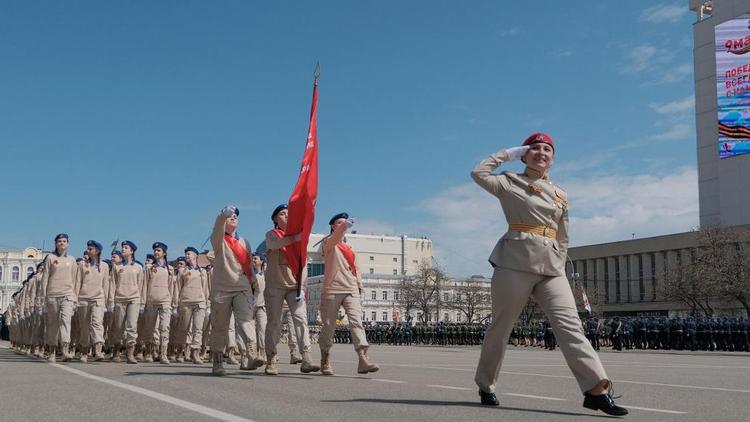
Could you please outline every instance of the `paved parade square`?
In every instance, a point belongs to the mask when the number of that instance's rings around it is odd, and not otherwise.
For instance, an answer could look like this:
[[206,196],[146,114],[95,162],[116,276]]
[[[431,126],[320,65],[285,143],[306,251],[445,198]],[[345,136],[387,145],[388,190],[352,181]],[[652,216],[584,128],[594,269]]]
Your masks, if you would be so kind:
[[[36,358],[17,355],[0,342],[0,359],[3,369],[0,393],[5,420],[52,420],[59,421],[106,420],[111,422],[131,420],[188,421],[224,420],[231,421],[290,421],[309,420],[332,421],[464,421],[487,420],[523,421],[592,420],[609,416],[581,408],[582,399],[561,352],[509,347],[498,386],[500,409],[479,406],[473,378],[480,348],[372,346],[371,355],[380,363],[380,372],[365,376],[355,374],[356,357],[350,345],[335,345],[333,355],[334,377],[300,373],[298,367],[289,365],[287,356],[281,355],[280,374],[275,377],[262,375],[262,370],[240,371],[237,366],[226,366],[230,375],[225,378],[210,377],[210,365],[174,364],[117,364],[109,362],[82,364],[77,362],[50,364]],[[600,356],[614,384],[619,403],[631,411],[629,418],[641,421],[747,421],[747,401],[750,397],[750,356],[746,353],[686,352],[601,352]],[[68,387],[50,389],[49,384]],[[314,348],[316,360],[320,353]]]

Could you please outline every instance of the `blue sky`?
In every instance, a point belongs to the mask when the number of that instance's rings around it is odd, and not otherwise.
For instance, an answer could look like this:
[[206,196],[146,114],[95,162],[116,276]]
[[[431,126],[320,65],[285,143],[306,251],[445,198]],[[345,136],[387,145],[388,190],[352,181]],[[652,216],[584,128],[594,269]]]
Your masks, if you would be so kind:
[[0,244],[5,246],[50,245],[55,232],[69,232],[76,255],[90,237],[108,243],[119,236],[139,243],[139,257],[155,239],[166,242],[175,253],[189,244],[199,246],[207,238],[216,212],[227,203],[238,204],[242,212],[241,231],[256,246],[270,225],[269,213],[291,193],[305,141],[315,59],[322,61],[319,114],[320,188],[315,231],[324,231],[329,216],[344,209],[359,218],[359,231],[432,236],[439,262],[453,275],[488,274],[487,256],[505,226],[497,203],[469,181],[469,172],[485,155],[520,143],[531,131],[550,132],[558,145],[553,177],[572,197],[573,245],[684,231],[697,225],[697,190],[692,69],[692,15],[685,2],[609,1],[572,8],[561,2],[434,1],[200,2],[196,1],[58,2],[5,1],[0,7],[0,169],[3,179],[3,200],[0,206]]

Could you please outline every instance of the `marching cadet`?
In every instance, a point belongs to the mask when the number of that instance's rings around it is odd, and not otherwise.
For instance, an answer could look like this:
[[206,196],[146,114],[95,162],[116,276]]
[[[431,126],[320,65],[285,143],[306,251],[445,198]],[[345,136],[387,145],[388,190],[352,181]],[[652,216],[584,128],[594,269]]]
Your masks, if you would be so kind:
[[45,297],[46,313],[45,323],[46,327],[46,343],[49,349],[48,362],[55,363],[58,343],[62,344],[63,361],[69,361],[72,357],[69,346],[71,340],[70,336],[71,320],[76,305],[77,299],[74,289],[77,272],[76,258],[67,254],[69,238],[67,234],[62,233],[55,236],[55,251],[45,257],[42,284],[42,296]]
[[264,296],[265,286],[265,256],[254,252],[252,259],[253,265],[253,269],[257,284],[256,299],[255,324],[258,350],[258,358],[266,364],[265,339],[265,334],[267,323],[267,316]]
[[124,339],[127,349],[127,362],[132,365],[137,363],[134,353],[138,335],[137,330],[139,315],[145,310],[145,306],[142,302],[142,294],[144,287],[144,274],[143,267],[134,257],[137,247],[133,242],[126,240],[121,243],[121,254],[123,259],[120,264],[114,264],[113,276],[110,282],[109,296],[107,302],[114,310],[113,318],[112,343],[114,347],[112,359],[115,362],[120,362],[121,349]]
[[288,236],[285,233],[288,220],[288,208],[285,203],[276,207],[271,216],[275,228],[266,233],[267,258],[265,301],[268,317],[265,342],[267,363],[265,373],[269,375],[278,375],[277,345],[280,339],[281,329],[282,303],[286,302],[292,315],[293,325],[289,327],[290,336],[296,336],[298,347],[302,350],[303,360],[300,371],[304,373],[316,372],[320,370],[319,366],[313,364],[310,349],[311,345],[307,323],[307,312],[304,294],[304,284],[306,280],[306,266],[302,266],[301,275],[303,286],[301,297],[297,297],[297,282],[287,261],[284,251],[285,247],[299,241],[301,237],[300,233]]
[[251,264],[251,249],[246,240],[237,234],[237,227],[239,223],[239,209],[234,206],[226,206],[218,215],[210,238],[215,255],[210,297],[213,312],[212,319],[211,348],[213,365],[212,374],[216,376],[226,375],[223,365],[222,353],[228,342],[230,319],[233,313],[239,328],[239,334],[245,344],[246,352],[242,357],[241,369],[248,370],[257,369],[261,364],[256,353],[257,348],[254,327],[255,297],[253,292],[255,280]]
[[44,307],[44,298],[41,293],[42,279],[44,268],[43,263],[37,264],[33,282],[33,304],[32,327],[32,343],[34,347],[34,356],[40,357],[40,358],[44,356],[44,315],[43,311]]
[[[475,182],[499,199],[509,226],[508,232],[499,240],[489,259],[494,269],[491,288],[492,306],[492,323],[485,335],[475,378],[483,405],[498,406],[495,387],[511,329],[531,294],[550,319],[557,341],[584,395],[583,407],[619,416],[627,415],[628,411],[616,405],[612,397],[611,383],[596,353],[584,334],[571,289],[565,274],[565,267],[568,244],[568,206],[566,193],[550,181],[548,174],[554,158],[554,142],[546,133],[535,133],[528,137],[521,146],[499,151],[477,165],[471,174]],[[507,171],[497,175],[492,172],[502,164],[519,159],[527,165],[525,171],[519,174]]]
[[173,268],[168,264],[167,255],[168,246],[161,242],[155,242],[152,246],[154,258],[154,263],[146,269],[144,279],[144,287],[141,292],[141,303],[145,304],[144,321],[144,343],[145,347],[143,359],[147,362],[153,362],[155,357],[158,353],[160,364],[170,364],[167,351],[170,335],[170,321],[173,307],[176,308],[176,300],[172,296],[174,284]]
[[96,241],[90,239],[87,243],[87,260],[79,266],[76,287],[78,299],[79,338],[78,343],[81,348],[80,360],[84,363],[88,361],[88,356],[92,343],[94,347],[94,360],[99,361],[103,360],[102,348],[104,341],[104,329],[103,322],[105,310],[105,302],[110,284],[109,274],[110,270],[108,264],[101,260],[102,245]]
[[[135,348],[135,357],[137,361],[144,361],[144,357],[146,346],[146,340],[148,336],[145,324],[146,320],[145,315],[145,310],[142,310],[138,318],[137,331],[137,338]],[[145,275],[150,269],[155,262],[155,258],[153,254],[146,254],[143,265],[144,269],[144,288],[145,286]],[[141,304],[145,304],[144,300]],[[153,360],[149,361],[153,363]]]
[[113,250],[110,256],[110,259],[108,263],[110,270],[109,277],[110,285],[107,291],[106,306],[104,322],[105,328],[105,343],[108,349],[108,353],[114,353],[114,345],[113,341],[114,337],[114,303],[110,302],[110,295],[115,293],[111,291],[115,274],[115,265],[119,265],[122,263],[123,259],[121,252],[117,250]]
[[[197,265],[198,250],[191,246],[184,250],[187,263],[186,267],[179,269],[177,280],[175,284],[175,294],[178,304],[178,322],[176,331],[177,355],[183,354],[183,348],[190,350],[190,358],[194,364],[202,364],[200,353],[203,337],[204,322],[209,302],[208,276],[205,271]],[[190,333],[190,343],[186,340]]]
[[331,234],[323,240],[322,247],[325,265],[323,287],[320,306],[323,324],[319,339],[319,345],[321,352],[321,374],[326,375],[334,375],[330,359],[330,351],[339,308],[343,306],[348,322],[348,326],[354,348],[358,356],[358,365],[357,372],[361,374],[379,371],[378,365],[369,361],[367,353],[369,346],[361,319],[363,314],[360,297],[363,285],[355,261],[356,254],[352,247],[344,242],[345,232],[354,224],[347,213],[341,213],[332,217],[329,222]]

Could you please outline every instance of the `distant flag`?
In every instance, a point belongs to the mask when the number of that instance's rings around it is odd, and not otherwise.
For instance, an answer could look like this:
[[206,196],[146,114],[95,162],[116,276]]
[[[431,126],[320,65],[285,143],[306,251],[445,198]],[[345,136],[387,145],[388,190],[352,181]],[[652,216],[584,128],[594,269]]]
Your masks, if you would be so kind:
[[592,314],[592,309],[586,293],[585,290],[582,290],[582,302],[585,308],[588,312],[590,314]]
[[119,236],[117,239],[113,241],[111,245],[112,251],[113,252],[115,251],[119,242]]

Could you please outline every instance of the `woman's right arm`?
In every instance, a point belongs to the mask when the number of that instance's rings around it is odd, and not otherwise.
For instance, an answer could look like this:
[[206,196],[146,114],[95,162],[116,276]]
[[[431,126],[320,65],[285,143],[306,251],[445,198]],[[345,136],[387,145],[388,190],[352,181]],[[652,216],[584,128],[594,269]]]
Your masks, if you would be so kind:
[[499,167],[502,163],[512,161],[521,157],[528,149],[528,147],[516,147],[502,150],[490,156],[478,164],[471,173],[471,176],[477,184],[492,194],[499,197],[511,187],[505,175],[496,175],[492,172]]

